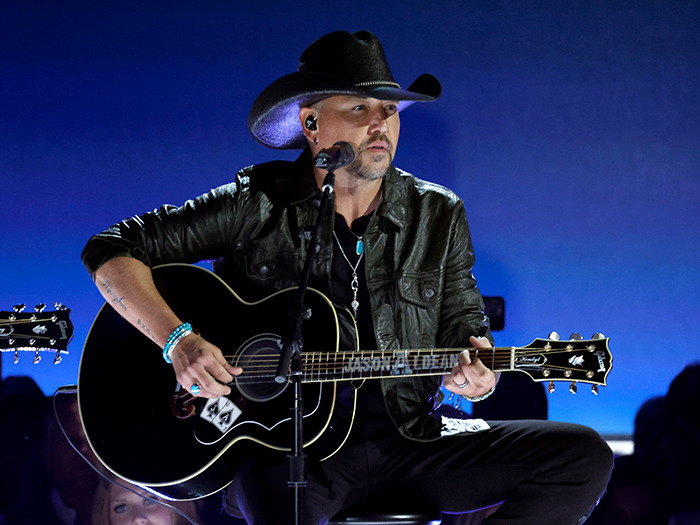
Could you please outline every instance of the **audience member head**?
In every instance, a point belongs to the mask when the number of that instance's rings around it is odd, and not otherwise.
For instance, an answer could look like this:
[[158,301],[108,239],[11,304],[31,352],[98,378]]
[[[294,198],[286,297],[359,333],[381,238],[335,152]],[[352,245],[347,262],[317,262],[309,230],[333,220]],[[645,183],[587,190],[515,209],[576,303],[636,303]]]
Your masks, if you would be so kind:
[[681,417],[686,417],[695,422],[700,421],[700,362],[695,362],[688,365],[674,378],[669,387],[666,397],[669,410],[674,414]]
[[92,517],[92,525],[126,525],[139,524],[162,525],[186,525],[197,524],[199,520],[194,502],[167,502],[151,494],[139,487],[118,479],[112,478],[101,481],[94,498]]

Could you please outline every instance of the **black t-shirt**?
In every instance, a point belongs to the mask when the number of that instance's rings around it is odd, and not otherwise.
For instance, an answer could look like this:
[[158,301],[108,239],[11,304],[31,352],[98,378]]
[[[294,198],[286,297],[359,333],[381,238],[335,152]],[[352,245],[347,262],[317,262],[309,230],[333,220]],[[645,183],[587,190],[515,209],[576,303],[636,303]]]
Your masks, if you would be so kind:
[[[357,273],[359,284],[357,300],[359,304],[356,313],[356,321],[358,329],[359,344],[360,350],[372,350],[377,349],[369,295],[366,283],[365,271],[366,255],[361,255],[364,251],[364,244],[360,249],[358,246],[372,216],[372,213],[356,219],[350,229],[342,215],[335,213],[335,233],[332,270],[332,299],[335,304],[347,307],[352,312],[352,303],[354,296],[351,284],[353,279],[353,267],[357,266]],[[357,411],[354,425],[355,435],[369,433],[385,427],[389,421],[378,378],[365,381],[358,390]]]

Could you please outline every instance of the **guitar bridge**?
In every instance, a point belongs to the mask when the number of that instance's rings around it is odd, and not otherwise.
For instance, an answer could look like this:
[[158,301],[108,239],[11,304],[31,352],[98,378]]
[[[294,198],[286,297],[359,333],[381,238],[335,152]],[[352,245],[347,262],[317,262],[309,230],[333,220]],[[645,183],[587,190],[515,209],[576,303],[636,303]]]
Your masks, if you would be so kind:
[[178,385],[171,398],[171,411],[174,416],[179,419],[188,419],[195,415],[196,409],[195,402],[196,398],[187,391],[183,389]]

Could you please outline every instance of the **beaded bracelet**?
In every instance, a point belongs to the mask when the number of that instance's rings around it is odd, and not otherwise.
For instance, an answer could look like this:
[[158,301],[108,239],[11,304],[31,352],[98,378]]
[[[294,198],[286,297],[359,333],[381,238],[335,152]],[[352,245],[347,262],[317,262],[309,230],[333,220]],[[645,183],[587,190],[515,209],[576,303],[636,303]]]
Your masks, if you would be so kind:
[[472,397],[462,394],[460,395],[466,400],[472,402],[478,402],[483,400],[487,398],[494,393],[495,389],[496,389],[496,385],[494,385],[489,391],[482,395],[478,396],[474,396]]
[[163,349],[163,358],[168,364],[172,363],[171,355],[177,344],[185,337],[193,333],[193,329],[190,323],[184,322],[176,328],[173,331],[169,336]]
[[495,384],[489,391],[484,394],[480,396],[475,396],[471,397],[463,394],[456,394],[450,391],[450,395],[448,397],[446,402],[454,408],[460,411],[460,412],[464,412],[462,405],[462,401],[478,402],[483,400],[490,396],[497,389]]

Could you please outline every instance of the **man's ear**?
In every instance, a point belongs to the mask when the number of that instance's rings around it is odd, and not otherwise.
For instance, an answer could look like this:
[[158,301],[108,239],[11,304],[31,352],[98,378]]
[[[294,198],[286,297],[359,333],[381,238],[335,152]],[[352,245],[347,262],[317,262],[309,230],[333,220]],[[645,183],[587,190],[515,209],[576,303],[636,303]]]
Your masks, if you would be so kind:
[[304,134],[309,141],[313,141],[318,130],[317,115],[317,111],[310,107],[302,107],[299,111],[299,118]]

